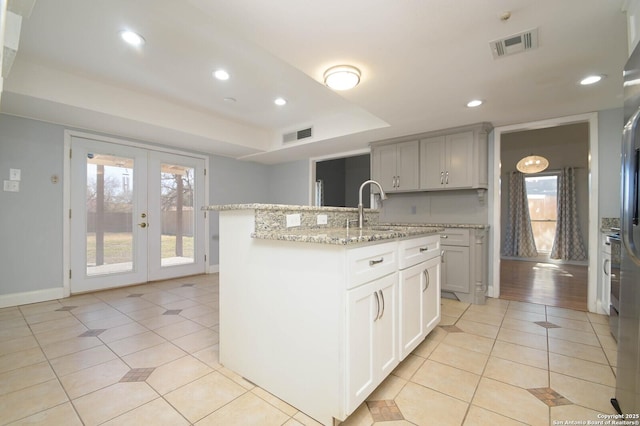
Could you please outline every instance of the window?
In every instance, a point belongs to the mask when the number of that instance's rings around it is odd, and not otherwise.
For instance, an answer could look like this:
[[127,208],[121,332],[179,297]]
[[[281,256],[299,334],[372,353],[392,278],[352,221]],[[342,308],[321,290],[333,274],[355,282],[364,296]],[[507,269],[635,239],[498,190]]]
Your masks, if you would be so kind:
[[538,175],[525,178],[531,223],[536,247],[539,253],[550,253],[554,242],[557,219],[557,188],[558,174],[549,174],[547,175]]

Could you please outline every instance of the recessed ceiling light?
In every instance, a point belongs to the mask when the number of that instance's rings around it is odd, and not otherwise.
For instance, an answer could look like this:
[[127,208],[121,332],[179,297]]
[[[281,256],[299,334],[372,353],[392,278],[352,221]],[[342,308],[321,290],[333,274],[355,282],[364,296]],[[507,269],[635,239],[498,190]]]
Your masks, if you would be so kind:
[[226,71],[222,69],[218,69],[220,70],[217,70],[213,73],[214,77],[218,79],[219,80],[228,80],[230,77],[229,73]]
[[279,97],[274,100],[274,103],[279,106],[283,106],[287,104],[287,103],[286,99],[282,98],[283,97]]
[[481,100],[473,100],[467,103],[467,107],[474,108],[472,107],[477,107],[483,104],[483,101]]
[[361,75],[360,70],[352,66],[346,65],[340,65],[328,69],[324,74],[324,83],[333,90],[348,90],[353,88],[359,84]]
[[145,39],[140,35],[132,31],[128,30],[124,30],[120,32],[120,34],[121,38],[127,43],[133,46],[137,47],[142,45],[145,43]]
[[589,85],[594,84],[602,80],[604,76],[602,75],[590,75],[581,80],[580,83],[582,85]]

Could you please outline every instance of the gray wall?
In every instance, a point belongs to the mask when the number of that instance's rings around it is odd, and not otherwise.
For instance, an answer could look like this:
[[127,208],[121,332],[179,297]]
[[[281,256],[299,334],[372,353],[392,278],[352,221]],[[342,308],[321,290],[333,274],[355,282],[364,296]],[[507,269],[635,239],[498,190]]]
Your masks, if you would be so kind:
[[[26,292],[49,288],[62,287],[63,275],[62,269],[63,201],[63,127],[42,122],[8,116],[0,114],[0,181],[9,180],[9,168],[21,169],[20,193],[0,191],[0,242],[0,294],[6,294]],[[60,178],[55,185],[50,179],[54,174]]]
[[[63,224],[66,219],[63,210],[64,131],[66,127],[34,120],[0,114],[0,181],[9,180],[9,168],[21,169],[20,193],[0,191],[0,240],[4,242],[0,250],[0,295],[4,295],[63,287]],[[309,164],[307,160],[270,166],[209,155],[209,204],[246,203],[270,203],[309,204]],[[212,266],[218,264],[218,216],[214,213],[209,216],[210,224],[209,241],[210,255],[209,262]],[[151,141],[136,141],[152,145],[158,145]],[[51,180],[52,175],[60,179],[54,184]]]
[[620,217],[621,190],[620,185],[621,177],[620,173],[621,169],[621,149],[622,129],[624,124],[623,108],[601,111],[598,114],[598,136],[599,148],[598,152],[599,174],[599,219],[606,217]]

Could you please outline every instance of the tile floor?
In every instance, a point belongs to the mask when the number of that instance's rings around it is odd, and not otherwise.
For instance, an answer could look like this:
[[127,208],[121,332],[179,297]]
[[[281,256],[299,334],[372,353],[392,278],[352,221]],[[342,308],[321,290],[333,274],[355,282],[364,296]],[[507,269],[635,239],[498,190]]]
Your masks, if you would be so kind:
[[[0,424],[84,425],[315,425],[314,420],[218,364],[218,275],[185,278],[77,296],[57,301],[0,309]],[[604,316],[548,306],[493,299],[481,307],[444,299],[442,303],[442,322],[347,421],[344,425],[550,425],[556,420],[596,420],[599,413],[614,414],[608,399],[614,394],[616,349]]]

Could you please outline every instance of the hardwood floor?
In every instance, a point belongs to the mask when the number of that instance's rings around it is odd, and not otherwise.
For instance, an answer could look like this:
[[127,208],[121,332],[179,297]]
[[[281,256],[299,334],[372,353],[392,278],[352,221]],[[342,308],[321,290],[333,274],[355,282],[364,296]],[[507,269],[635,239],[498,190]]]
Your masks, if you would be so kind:
[[549,263],[509,260],[501,260],[500,277],[500,298],[510,300],[542,304],[578,310],[587,311],[587,266],[563,265]]

